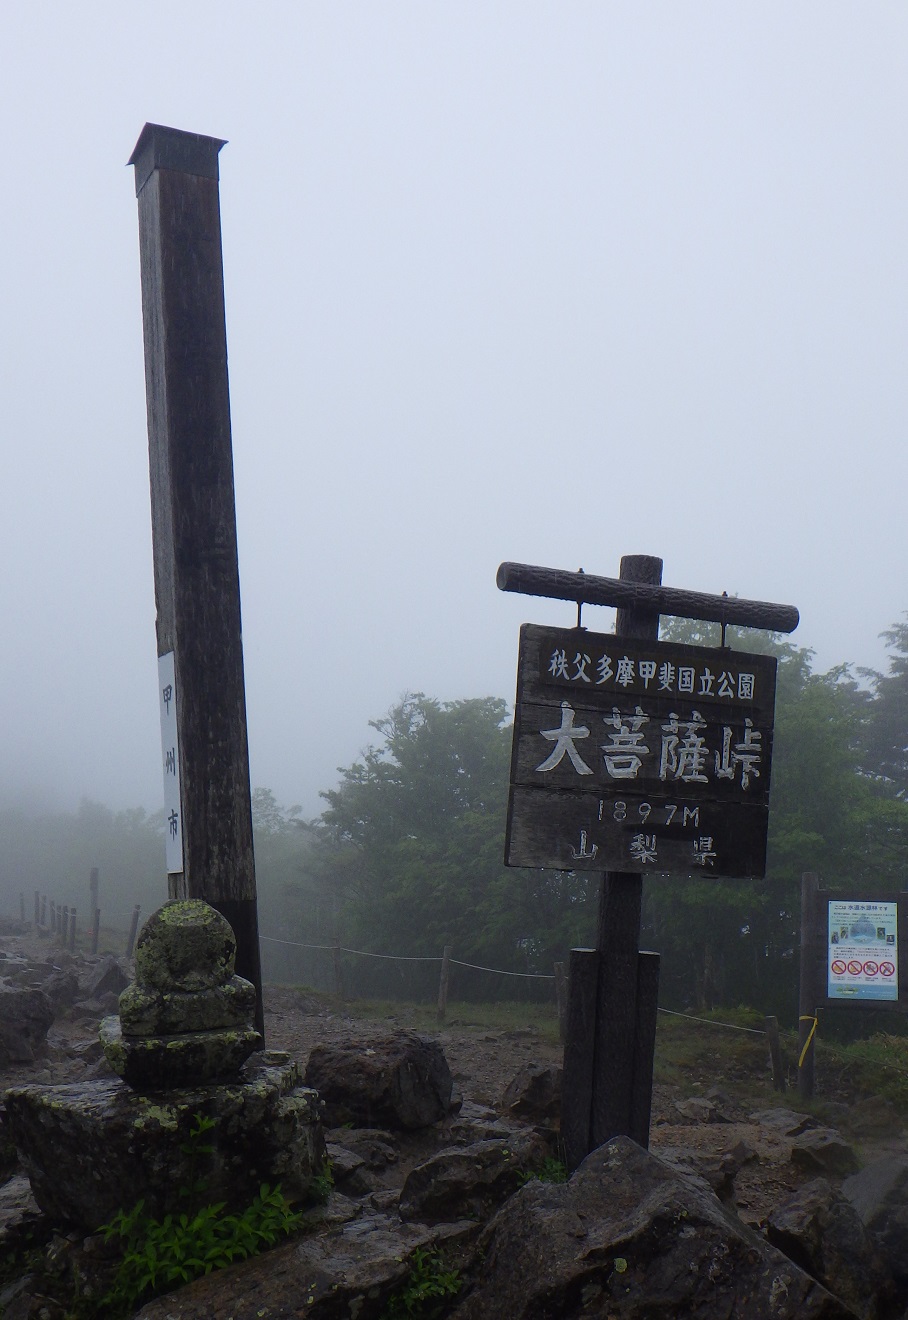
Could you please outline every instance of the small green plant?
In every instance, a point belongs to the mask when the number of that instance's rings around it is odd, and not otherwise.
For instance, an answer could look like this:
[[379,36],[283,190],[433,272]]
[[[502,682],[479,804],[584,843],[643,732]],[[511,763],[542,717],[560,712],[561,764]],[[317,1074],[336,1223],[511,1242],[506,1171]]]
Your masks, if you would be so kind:
[[279,1188],[262,1184],[254,1201],[240,1214],[224,1214],[224,1202],[203,1206],[194,1213],[170,1214],[159,1220],[146,1214],[143,1200],[127,1213],[120,1212],[100,1230],[108,1241],[117,1236],[122,1242],[123,1256],[111,1289],[103,1302],[111,1308],[131,1309],[143,1298],[187,1282],[209,1272],[262,1251],[299,1225],[302,1215],[292,1209]]
[[321,1172],[312,1178],[310,1184],[310,1192],[316,1203],[322,1205],[326,1204],[334,1187],[334,1181],[332,1167],[330,1161],[326,1161]]
[[520,1184],[524,1185],[532,1181],[538,1181],[556,1184],[562,1184],[568,1181],[568,1172],[564,1163],[560,1160],[549,1157],[542,1161],[541,1165],[536,1169],[520,1174]]
[[462,1281],[459,1270],[445,1268],[442,1256],[417,1249],[412,1254],[409,1275],[405,1283],[393,1293],[382,1315],[382,1320],[429,1320],[438,1315],[446,1299],[454,1297],[460,1290]]

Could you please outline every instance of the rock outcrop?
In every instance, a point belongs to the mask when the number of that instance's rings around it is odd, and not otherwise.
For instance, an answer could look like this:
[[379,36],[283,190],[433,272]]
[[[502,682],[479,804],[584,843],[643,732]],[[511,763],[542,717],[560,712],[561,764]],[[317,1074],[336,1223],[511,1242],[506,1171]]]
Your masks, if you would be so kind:
[[326,1123],[332,1126],[349,1122],[365,1126],[412,1130],[430,1126],[444,1119],[451,1110],[453,1082],[444,1052],[437,1041],[414,1032],[400,1031],[388,1036],[317,1045],[311,1050],[305,1074],[306,1084],[317,1090],[324,1103]]
[[510,1199],[487,1226],[478,1248],[484,1264],[465,1299],[451,1312],[452,1320],[529,1320],[548,1315],[566,1320],[597,1316],[620,1320],[649,1320],[656,1316],[727,1317],[749,1320],[853,1320],[853,1313],[775,1248],[748,1229],[707,1190],[622,1136],[591,1153],[566,1185],[529,1183]]

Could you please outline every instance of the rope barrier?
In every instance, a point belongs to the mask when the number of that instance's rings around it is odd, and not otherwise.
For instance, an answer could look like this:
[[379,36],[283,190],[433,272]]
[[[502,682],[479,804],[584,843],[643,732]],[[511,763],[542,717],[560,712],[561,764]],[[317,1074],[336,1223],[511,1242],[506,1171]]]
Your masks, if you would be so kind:
[[500,975],[511,976],[533,979],[544,979],[555,980],[554,974],[543,974],[521,973],[506,971],[499,969],[487,968],[451,959],[449,964]]
[[[333,952],[335,948],[339,948],[341,952],[358,956],[398,961],[442,963],[443,959],[438,956],[418,956],[388,955],[356,950],[341,946],[330,946],[306,944],[261,935],[260,940],[302,949],[319,950]],[[449,959],[449,964],[499,975],[536,979],[544,979],[555,980],[554,975],[548,974],[519,973],[484,967],[459,961],[454,959]]]
[[670,1010],[659,1007],[657,1012],[680,1017],[709,1025],[721,1027],[755,1034],[766,1035],[765,1029],[760,1029],[744,1027],[736,1024],[728,1024],[709,1019]]
[[[341,952],[358,956],[376,958],[395,961],[428,962],[441,963],[443,959],[437,956],[416,956],[388,955],[355,950],[340,946],[331,946],[307,944],[261,935],[261,940],[297,948],[332,952],[339,947]],[[553,974],[511,972],[468,963],[449,958],[450,965],[497,975],[534,979],[556,980]],[[753,1034],[766,1035],[765,1030],[724,1023],[659,1007],[658,1012],[687,1019],[709,1025],[746,1032]]]

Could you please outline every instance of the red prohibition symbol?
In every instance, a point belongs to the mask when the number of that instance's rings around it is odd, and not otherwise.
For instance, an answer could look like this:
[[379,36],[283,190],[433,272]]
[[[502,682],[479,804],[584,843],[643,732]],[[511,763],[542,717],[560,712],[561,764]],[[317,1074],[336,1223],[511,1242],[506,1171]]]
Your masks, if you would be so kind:
[[842,975],[847,971],[846,963],[840,959],[836,959],[831,964],[831,969],[834,974],[838,975]]
[[881,963],[879,969],[882,976],[887,977],[891,977],[895,972],[895,965],[891,962],[887,961]]
[[864,974],[869,977],[874,977],[878,974],[880,969],[876,961],[868,960],[863,965]]
[[859,961],[853,960],[848,963],[847,971],[850,975],[855,976],[861,975],[863,968],[863,964]]

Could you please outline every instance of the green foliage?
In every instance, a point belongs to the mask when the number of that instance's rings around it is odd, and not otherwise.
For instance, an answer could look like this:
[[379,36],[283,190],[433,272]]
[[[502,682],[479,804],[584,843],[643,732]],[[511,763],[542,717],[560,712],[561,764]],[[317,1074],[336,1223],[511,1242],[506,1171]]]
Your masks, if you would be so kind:
[[544,1160],[538,1168],[521,1175],[519,1180],[522,1186],[531,1181],[537,1181],[558,1184],[566,1183],[568,1179],[568,1172],[564,1163],[557,1159],[549,1157]]
[[460,1290],[462,1282],[459,1270],[447,1269],[440,1255],[428,1253],[417,1247],[411,1256],[410,1271],[407,1281],[393,1293],[382,1315],[382,1320],[431,1320],[441,1312],[447,1299],[453,1298]]
[[259,1193],[241,1214],[226,1214],[223,1203],[208,1204],[191,1213],[169,1214],[160,1220],[146,1214],[143,1200],[127,1213],[120,1211],[102,1230],[107,1241],[119,1237],[122,1249],[122,1260],[109,1293],[103,1303],[123,1314],[145,1298],[262,1251],[295,1228],[301,1220],[301,1214],[292,1210],[279,1188],[262,1184]]
[[[344,931],[344,942],[368,951],[433,956],[447,943],[465,960],[510,971],[550,971],[553,960],[587,931],[589,880],[572,874],[504,868],[503,860],[511,734],[506,703],[493,697],[442,703],[414,693],[403,698],[384,718],[371,723],[381,740],[364,752],[360,761],[342,770],[339,788],[322,794],[328,804],[314,833],[315,845],[297,887],[312,914],[336,903],[336,928]],[[319,931],[300,922],[300,935],[318,944]],[[363,980],[356,992],[367,995],[378,988]],[[370,970],[357,966],[355,974],[365,979]]]
[[858,1082],[862,1091],[882,1098],[892,1104],[901,1115],[908,1116],[908,1036],[877,1033],[869,1038],[845,1044],[837,1044],[826,1041],[818,1042],[819,1055],[838,1062],[848,1076]]
[[322,1205],[326,1204],[335,1185],[330,1160],[324,1164],[321,1172],[313,1177],[310,1183],[310,1193],[316,1203]]

